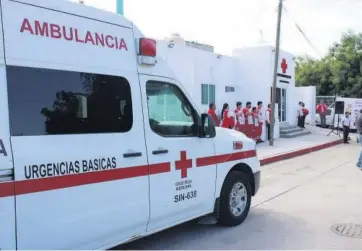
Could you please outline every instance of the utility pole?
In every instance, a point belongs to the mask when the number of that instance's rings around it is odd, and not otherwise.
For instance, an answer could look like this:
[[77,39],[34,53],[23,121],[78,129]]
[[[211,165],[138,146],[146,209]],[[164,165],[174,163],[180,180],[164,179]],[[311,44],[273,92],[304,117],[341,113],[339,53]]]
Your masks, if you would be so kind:
[[276,87],[277,77],[279,58],[280,37],[281,24],[281,20],[283,4],[283,0],[280,0],[278,10],[277,28],[276,41],[275,55],[274,70],[273,82],[272,91],[271,115],[270,136],[269,145],[273,147],[274,138],[274,134],[275,116],[275,112],[276,92]]

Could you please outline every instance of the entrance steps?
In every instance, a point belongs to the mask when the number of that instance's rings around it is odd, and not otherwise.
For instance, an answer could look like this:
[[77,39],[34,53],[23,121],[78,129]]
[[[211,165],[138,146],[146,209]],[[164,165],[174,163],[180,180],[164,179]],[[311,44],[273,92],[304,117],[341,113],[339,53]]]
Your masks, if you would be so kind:
[[299,127],[290,125],[284,125],[280,127],[280,138],[294,138],[311,134],[311,132],[306,129],[303,129]]

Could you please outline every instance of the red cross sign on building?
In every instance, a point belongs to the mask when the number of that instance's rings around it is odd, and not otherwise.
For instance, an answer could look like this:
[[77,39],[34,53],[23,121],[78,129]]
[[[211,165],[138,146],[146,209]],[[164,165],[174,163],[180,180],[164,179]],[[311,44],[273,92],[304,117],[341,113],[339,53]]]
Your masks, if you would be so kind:
[[181,170],[181,178],[186,178],[187,176],[187,170],[188,168],[192,168],[192,159],[187,159],[186,155],[186,151],[181,151],[180,154],[180,159],[179,161],[175,161],[175,164],[176,170]]
[[283,74],[285,74],[287,70],[288,66],[285,58],[283,58],[281,63],[281,67]]

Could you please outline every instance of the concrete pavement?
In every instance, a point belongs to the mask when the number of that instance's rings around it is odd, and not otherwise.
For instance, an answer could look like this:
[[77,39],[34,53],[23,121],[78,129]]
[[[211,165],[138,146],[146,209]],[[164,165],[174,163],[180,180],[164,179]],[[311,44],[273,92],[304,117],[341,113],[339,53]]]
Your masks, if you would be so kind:
[[314,148],[318,146],[325,145],[342,139],[333,133],[328,136],[331,130],[319,128],[314,126],[307,125],[307,130],[311,132],[312,134],[291,139],[287,138],[280,138],[274,141],[274,146],[269,146],[269,142],[265,142],[257,145],[258,157],[262,160],[269,159],[279,155],[285,155],[292,152],[296,152],[301,150],[306,149]]
[[251,211],[247,219],[242,225],[232,228],[226,228],[215,226],[196,225],[188,223],[117,248],[123,249],[362,249],[362,239],[356,238],[342,237],[332,232],[330,228],[337,223],[345,223],[362,224],[362,172],[355,167],[356,158],[361,149],[355,142],[350,145],[340,145],[299,157],[263,166],[262,179],[262,186],[258,195],[253,199]]

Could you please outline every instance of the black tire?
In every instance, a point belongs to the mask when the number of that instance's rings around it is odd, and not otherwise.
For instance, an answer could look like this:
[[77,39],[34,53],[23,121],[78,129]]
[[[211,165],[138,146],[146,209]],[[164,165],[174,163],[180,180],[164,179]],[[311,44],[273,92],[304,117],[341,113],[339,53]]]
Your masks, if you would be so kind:
[[[248,175],[242,172],[238,171],[233,171],[228,174],[225,180],[221,191],[220,200],[220,207],[218,223],[223,226],[236,226],[242,223],[246,218],[250,209],[251,201],[251,187]],[[235,216],[231,211],[229,204],[230,198],[230,194],[234,185],[239,182],[242,183],[246,189],[246,194],[247,202],[244,210],[241,215]]]

